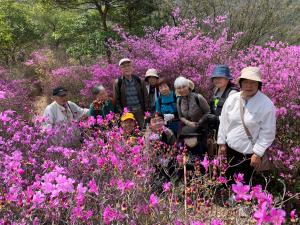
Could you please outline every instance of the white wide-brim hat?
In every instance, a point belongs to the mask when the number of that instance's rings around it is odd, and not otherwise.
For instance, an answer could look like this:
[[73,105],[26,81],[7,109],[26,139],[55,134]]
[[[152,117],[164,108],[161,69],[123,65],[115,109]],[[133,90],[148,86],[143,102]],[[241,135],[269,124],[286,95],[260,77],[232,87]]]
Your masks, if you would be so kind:
[[119,65],[120,67],[123,63],[127,62],[131,62],[132,61],[128,58],[124,58],[119,61]]
[[154,77],[159,78],[159,76],[156,69],[150,68],[152,69],[149,69],[147,70],[145,75],[145,79],[149,77]]
[[239,86],[240,84],[240,79],[246,79],[255,81],[260,82],[262,83],[261,72],[259,68],[257,67],[247,67],[243,69],[242,69],[240,77],[237,78],[237,82],[236,82]]

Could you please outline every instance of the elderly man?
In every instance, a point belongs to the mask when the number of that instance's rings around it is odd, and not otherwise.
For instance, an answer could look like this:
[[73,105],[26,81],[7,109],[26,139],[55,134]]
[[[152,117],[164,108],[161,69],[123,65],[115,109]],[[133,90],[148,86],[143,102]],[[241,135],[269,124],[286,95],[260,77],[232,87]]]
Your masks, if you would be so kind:
[[144,124],[144,114],[146,111],[150,111],[149,100],[148,92],[144,83],[138,76],[133,75],[133,69],[131,60],[127,58],[119,60],[119,65],[121,72],[122,76],[114,81],[114,98],[116,105],[122,109],[126,107],[133,113],[140,127],[143,128]]
[[45,119],[45,126],[47,127],[51,127],[57,124],[58,125],[64,123],[72,122],[74,120],[78,120],[83,117],[87,116],[88,109],[82,108],[70,101],[67,101],[67,95],[68,91],[63,87],[60,86],[53,89],[53,96],[54,102],[47,106],[45,110],[43,115]]

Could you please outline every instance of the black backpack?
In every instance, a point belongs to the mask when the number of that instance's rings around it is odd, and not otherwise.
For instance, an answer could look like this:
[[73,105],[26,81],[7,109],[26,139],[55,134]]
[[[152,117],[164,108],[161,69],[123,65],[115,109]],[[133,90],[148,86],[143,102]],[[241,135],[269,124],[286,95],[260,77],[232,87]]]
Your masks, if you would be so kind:
[[[118,78],[117,87],[118,85],[118,89],[120,92],[122,84],[123,80],[123,78]],[[141,84],[141,80],[138,76],[134,75],[132,75],[133,79],[139,83],[140,84]]]

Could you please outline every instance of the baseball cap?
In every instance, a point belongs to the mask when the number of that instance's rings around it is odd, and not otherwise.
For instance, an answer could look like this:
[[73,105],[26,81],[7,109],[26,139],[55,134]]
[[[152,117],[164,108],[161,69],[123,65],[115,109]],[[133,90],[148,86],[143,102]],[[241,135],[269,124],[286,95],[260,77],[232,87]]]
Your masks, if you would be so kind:
[[68,90],[65,88],[61,86],[59,86],[53,89],[53,96],[60,96],[65,95]]
[[119,65],[120,67],[123,63],[127,62],[131,62],[132,61],[128,58],[124,58],[119,61]]
[[122,122],[127,120],[130,119],[135,120],[135,118],[133,114],[134,113],[128,113],[130,112],[126,113],[121,116],[121,120]]

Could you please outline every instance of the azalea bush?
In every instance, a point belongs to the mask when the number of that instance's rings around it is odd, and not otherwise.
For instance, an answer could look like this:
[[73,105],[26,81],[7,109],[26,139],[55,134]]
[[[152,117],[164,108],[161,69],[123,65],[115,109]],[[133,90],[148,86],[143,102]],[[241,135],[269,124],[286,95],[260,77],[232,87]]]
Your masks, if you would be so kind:
[[[105,119],[92,117],[85,121],[71,125],[52,128],[43,126],[43,118],[37,118],[32,126],[10,111],[5,111],[0,114],[1,146],[0,180],[1,223],[32,224],[54,223],[59,224],[197,224],[213,224],[242,223],[246,222],[259,224],[267,222],[274,224],[281,224],[287,220],[296,222],[297,218],[294,210],[290,217],[282,208],[286,199],[283,192],[282,198],[276,200],[273,196],[260,186],[251,187],[243,183],[243,175],[237,174],[234,185],[226,187],[224,173],[227,167],[219,159],[209,160],[207,155],[196,163],[194,172],[189,170],[182,178],[178,178],[178,174],[167,178],[161,185],[161,191],[155,191],[154,186],[158,166],[161,166],[160,161],[154,159],[153,154],[157,154],[153,148],[147,148],[144,137],[136,129],[136,138],[127,138],[117,124],[118,117],[112,114],[108,115]],[[233,194],[235,206],[226,211],[215,204],[216,196],[221,193],[228,196]],[[175,157],[175,164],[179,172],[186,169],[187,155],[185,149],[180,149]],[[83,132],[80,138],[83,143],[76,145],[69,145],[73,143],[74,132],[79,129]],[[248,210],[249,214],[245,216],[239,212],[242,206]],[[149,144],[158,146],[157,139]]]
[[16,111],[21,115],[26,116],[28,116],[32,111],[32,96],[30,96],[30,95],[32,88],[29,81],[25,79],[13,79],[12,74],[9,73],[5,68],[1,67],[0,68],[0,111],[3,111],[9,109]]

